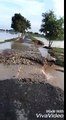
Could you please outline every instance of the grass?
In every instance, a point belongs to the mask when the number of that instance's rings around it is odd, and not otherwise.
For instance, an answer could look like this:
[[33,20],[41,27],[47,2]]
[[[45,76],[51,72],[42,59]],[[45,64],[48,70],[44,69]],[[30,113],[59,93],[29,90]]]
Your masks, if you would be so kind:
[[53,51],[57,53],[64,53],[64,48],[53,48]]
[[55,62],[57,65],[64,66],[64,48],[53,48],[49,50],[49,54],[50,53],[52,57],[53,55],[56,59],[56,62]]

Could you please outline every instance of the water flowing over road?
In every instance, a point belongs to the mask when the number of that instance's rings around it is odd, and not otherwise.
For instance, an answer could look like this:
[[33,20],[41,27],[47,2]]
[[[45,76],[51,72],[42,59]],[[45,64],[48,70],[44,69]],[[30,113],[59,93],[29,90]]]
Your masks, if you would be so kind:
[[[64,79],[64,69],[61,67],[57,66],[53,64],[46,64],[45,61],[45,57],[47,57],[48,52],[43,50],[41,55],[41,51],[35,46],[29,42],[31,44],[25,43],[20,43],[16,42],[11,43],[10,42],[6,43],[0,44],[1,51],[0,54],[0,120],[41,120],[46,118],[46,111],[49,110],[62,110],[62,117],[60,114],[58,119],[57,115],[56,118],[56,120],[64,120]],[[37,116],[39,113],[45,116],[41,118],[39,115],[39,119]],[[4,47],[1,45],[5,44],[7,46],[6,47]],[[47,116],[47,120],[49,120],[49,116]],[[51,119],[55,119],[51,115]],[[11,48],[7,48],[8,45]],[[6,50],[4,49],[6,48]],[[9,45],[10,43],[10,46]]]

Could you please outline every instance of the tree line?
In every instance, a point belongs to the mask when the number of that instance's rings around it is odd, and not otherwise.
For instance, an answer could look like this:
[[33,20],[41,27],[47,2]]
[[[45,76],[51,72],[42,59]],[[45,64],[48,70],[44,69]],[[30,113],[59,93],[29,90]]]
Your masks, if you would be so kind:
[[[64,21],[63,17],[57,18],[55,14],[53,13],[55,12],[50,10],[49,12],[42,13],[42,20],[41,27],[39,31],[44,34],[44,37],[48,39],[46,40],[49,40],[49,47],[51,47],[52,41],[55,40],[63,40],[64,38]],[[19,32],[22,33],[22,37],[24,33],[29,29],[31,29],[31,24],[29,20],[28,20],[23,16],[19,13],[18,15],[17,13],[13,15],[15,16],[12,17],[12,21],[11,26],[15,32]]]

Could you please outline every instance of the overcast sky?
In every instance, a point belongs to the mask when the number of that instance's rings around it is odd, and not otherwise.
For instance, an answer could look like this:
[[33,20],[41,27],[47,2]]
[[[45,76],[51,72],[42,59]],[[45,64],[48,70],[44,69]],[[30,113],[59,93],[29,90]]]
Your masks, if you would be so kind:
[[0,0],[0,28],[10,29],[11,25],[11,20],[12,16],[16,13],[19,13],[28,19],[31,23],[31,31],[36,32],[38,32],[40,28],[42,19],[42,13],[43,13],[50,10],[54,10],[54,11],[57,16],[57,17],[62,16],[64,16],[64,0]]

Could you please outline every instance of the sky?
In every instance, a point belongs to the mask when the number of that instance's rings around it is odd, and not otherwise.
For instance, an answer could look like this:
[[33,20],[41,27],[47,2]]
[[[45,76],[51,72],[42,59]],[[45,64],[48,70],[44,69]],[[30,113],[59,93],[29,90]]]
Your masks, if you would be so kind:
[[57,17],[64,17],[64,0],[0,0],[0,28],[6,29],[10,29],[11,27],[11,21],[12,15],[13,17],[15,13],[19,13],[23,16],[30,21],[31,25],[31,31],[34,32],[39,32],[40,26],[41,28],[42,18],[42,13],[47,12],[50,10],[53,10]]

